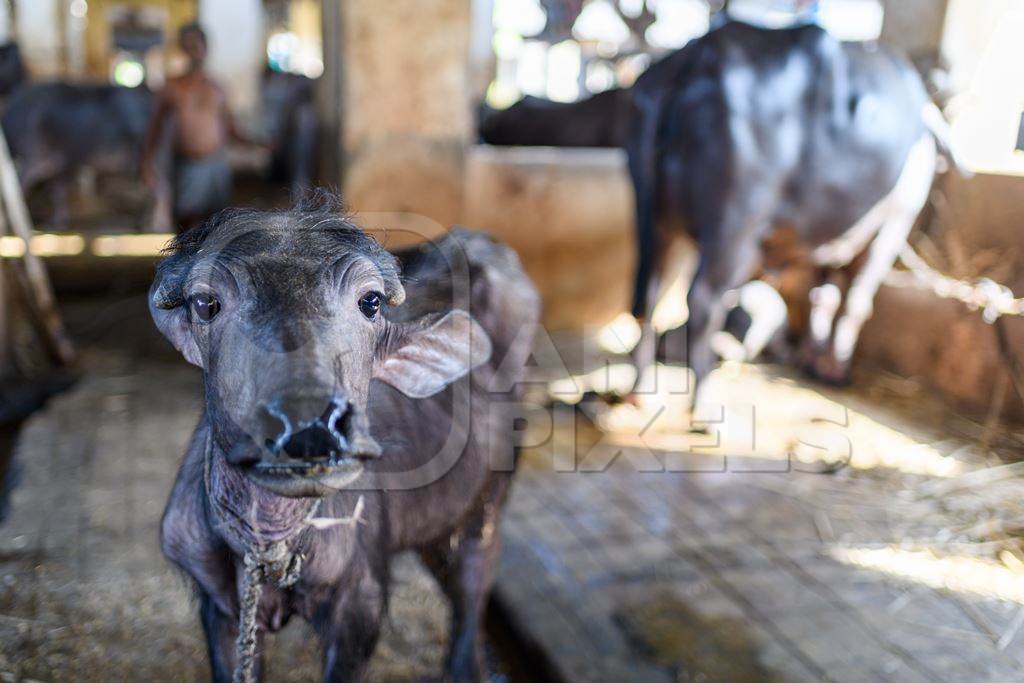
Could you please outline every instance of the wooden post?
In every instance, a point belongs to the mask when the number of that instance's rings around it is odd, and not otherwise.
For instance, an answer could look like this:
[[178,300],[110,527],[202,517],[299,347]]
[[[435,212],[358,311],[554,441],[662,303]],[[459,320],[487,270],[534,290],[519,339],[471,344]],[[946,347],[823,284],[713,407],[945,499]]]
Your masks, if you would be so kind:
[[55,24],[58,34],[58,61],[60,68],[60,77],[67,78],[70,73],[68,37],[68,15],[69,9],[67,0],[57,0],[54,9],[55,13],[54,18]]
[[9,326],[13,323],[13,316],[8,305],[7,280],[7,272],[5,260],[0,256],[0,379],[7,371],[11,362]]
[[6,0],[8,8],[9,28],[9,42],[15,43],[19,42],[19,38],[17,24],[17,4],[16,0]]
[[31,252],[30,245],[32,233],[31,220],[26,206],[17,175],[4,134],[0,130],[0,193],[5,211],[0,211],[0,234],[6,233],[6,223],[8,218],[13,234],[25,242],[25,252],[22,260],[26,279],[26,298],[33,310],[29,311],[31,321],[38,333],[49,356],[59,366],[69,365],[74,360],[74,350],[64,331],[46,271],[40,259]]
[[[12,344],[14,319],[14,310],[10,303],[11,299],[10,286],[13,281],[13,277],[8,277],[9,270],[8,265],[4,257],[0,255],[0,380],[9,372],[14,361]],[[0,239],[6,235],[6,222],[3,218],[2,210],[0,210]]]
[[[937,63],[942,46],[945,23],[948,10],[949,0],[883,0],[884,16],[880,41],[906,53],[920,66],[925,65],[930,66]],[[971,12],[979,11],[976,0],[971,0]]]

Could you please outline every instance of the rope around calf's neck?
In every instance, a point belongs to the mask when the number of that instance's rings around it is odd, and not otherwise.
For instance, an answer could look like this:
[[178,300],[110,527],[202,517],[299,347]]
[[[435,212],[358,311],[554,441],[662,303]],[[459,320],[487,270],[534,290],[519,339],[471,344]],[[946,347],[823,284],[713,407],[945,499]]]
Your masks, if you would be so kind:
[[[236,642],[236,667],[232,683],[252,683],[255,666],[258,630],[257,615],[264,583],[270,581],[282,588],[290,587],[297,582],[301,572],[304,555],[299,552],[291,552],[285,539],[262,548],[249,547],[243,557],[244,567],[239,616],[239,630]],[[320,506],[318,501],[314,509]]]
[[[243,557],[244,568],[239,610],[238,635],[236,641],[236,665],[232,679],[233,683],[254,683],[258,629],[257,615],[264,583],[272,582],[280,588],[292,587],[300,577],[306,554],[291,549],[288,543],[308,527],[320,530],[340,525],[352,526],[363,521],[361,517],[365,501],[361,495],[351,516],[339,518],[321,518],[315,516],[321,507],[322,499],[317,499],[298,528],[285,538],[268,544],[250,542],[228,526],[224,529],[232,535],[237,546],[245,549]],[[211,461],[213,456],[211,436],[208,431],[204,459],[204,484],[207,497],[211,497],[210,478]]]
[[258,566],[251,554],[245,554],[245,571],[243,575],[243,588],[240,606],[239,631],[236,643],[236,666],[233,676],[233,683],[248,683],[253,680],[253,673],[255,665],[258,629],[257,624],[257,612],[262,592],[262,578]]

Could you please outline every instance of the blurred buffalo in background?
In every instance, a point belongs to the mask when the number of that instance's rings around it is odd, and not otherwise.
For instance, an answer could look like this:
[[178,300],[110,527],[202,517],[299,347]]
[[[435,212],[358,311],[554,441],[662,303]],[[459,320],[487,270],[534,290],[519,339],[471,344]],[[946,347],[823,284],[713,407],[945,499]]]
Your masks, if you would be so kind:
[[565,103],[546,100],[528,95],[505,110],[493,109],[485,105],[481,107],[479,117],[479,140],[486,144],[505,146],[606,147],[623,147],[628,129],[628,91],[624,89],[611,89],[577,102]]
[[137,170],[140,151],[153,103],[152,93],[144,87],[131,88],[109,85],[92,85],[49,82],[24,85],[14,93],[2,118],[2,125],[17,167],[23,191],[27,193],[40,184],[49,184],[52,200],[54,226],[65,227],[68,221],[68,185],[80,170],[88,166],[102,173],[132,173]]
[[686,338],[674,345],[701,381],[714,366],[711,338],[724,327],[727,311],[726,293],[755,277],[764,261],[763,244],[774,230],[787,229],[818,271],[811,296],[810,333],[804,340],[804,365],[814,376],[832,382],[845,382],[860,329],[871,313],[874,296],[896,258],[927,199],[936,169],[936,145],[954,161],[946,124],[912,65],[903,57],[875,43],[842,43],[814,24],[785,30],[768,30],[730,21],[651,66],[631,88],[632,126],[626,147],[635,191],[638,252],[633,311],[646,332],[634,355],[639,370],[653,363],[655,346],[649,318],[660,289],[670,241],[683,234],[697,243],[701,259],[688,294]]

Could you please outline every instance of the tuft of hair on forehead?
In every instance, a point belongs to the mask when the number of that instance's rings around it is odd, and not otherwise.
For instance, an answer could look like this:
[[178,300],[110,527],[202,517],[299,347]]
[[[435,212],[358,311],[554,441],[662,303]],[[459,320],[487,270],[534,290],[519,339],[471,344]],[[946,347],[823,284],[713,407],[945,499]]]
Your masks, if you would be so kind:
[[337,194],[323,189],[308,191],[290,210],[227,209],[219,212],[202,224],[177,236],[165,249],[169,261],[181,262],[199,253],[203,246],[212,243],[225,244],[241,234],[263,232],[270,242],[285,243],[292,237],[303,231],[314,232],[327,238],[324,247],[345,250],[368,258],[379,270],[385,284],[387,300],[394,306],[404,301],[404,290],[401,284],[399,261],[374,239],[352,221],[352,215]]

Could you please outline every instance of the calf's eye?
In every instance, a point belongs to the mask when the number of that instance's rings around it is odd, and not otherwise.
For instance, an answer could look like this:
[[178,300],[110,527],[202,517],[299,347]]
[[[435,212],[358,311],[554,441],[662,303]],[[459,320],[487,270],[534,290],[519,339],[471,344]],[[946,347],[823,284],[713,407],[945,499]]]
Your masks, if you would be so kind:
[[365,317],[372,320],[378,312],[381,306],[383,298],[382,293],[371,291],[361,297],[358,303],[360,310]]
[[197,294],[191,298],[191,308],[194,315],[201,322],[209,322],[216,316],[220,309],[220,303],[215,297],[209,294]]

